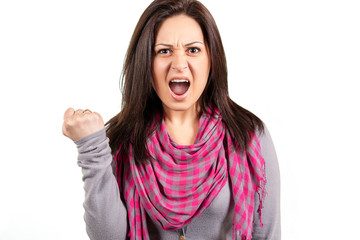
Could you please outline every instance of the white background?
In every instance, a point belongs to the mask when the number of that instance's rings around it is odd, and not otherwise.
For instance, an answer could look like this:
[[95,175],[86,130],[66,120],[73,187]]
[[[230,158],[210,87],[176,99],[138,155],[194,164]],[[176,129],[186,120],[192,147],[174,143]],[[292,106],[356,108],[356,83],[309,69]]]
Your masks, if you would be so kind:
[[[204,1],[216,20],[221,33],[228,60],[230,95],[238,103],[258,115],[267,125],[272,135],[279,159],[281,174],[282,235],[284,240],[303,239],[360,239],[358,232],[359,205],[358,192],[360,117],[359,109],[360,53],[360,9],[358,1],[342,0],[262,1]],[[88,239],[85,230],[82,203],[84,199],[81,170],[77,165],[77,151],[75,145],[61,134],[63,112],[70,106],[77,108],[87,108],[100,112],[106,121],[120,110],[119,78],[124,57],[132,32],[139,17],[150,1],[109,1],[78,0],[48,1],[2,0],[0,4],[0,112],[1,159],[0,170],[0,240],[57,240]]]

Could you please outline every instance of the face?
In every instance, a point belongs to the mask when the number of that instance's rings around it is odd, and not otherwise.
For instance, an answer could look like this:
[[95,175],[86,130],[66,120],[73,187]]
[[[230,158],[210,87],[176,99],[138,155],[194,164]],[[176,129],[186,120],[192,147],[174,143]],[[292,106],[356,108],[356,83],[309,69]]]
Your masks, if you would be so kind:
[[153,85],[156,92],[163,104],[164,110],[186,111],[192,108],[196,111],[197,102],[205,88],[208,79],[210,68],[210,60],[208,52],[200,25],[193,18],[183,15],[178,15],[166,19],[161,25],[156,37],[154,49],[155,53],[153,61]]

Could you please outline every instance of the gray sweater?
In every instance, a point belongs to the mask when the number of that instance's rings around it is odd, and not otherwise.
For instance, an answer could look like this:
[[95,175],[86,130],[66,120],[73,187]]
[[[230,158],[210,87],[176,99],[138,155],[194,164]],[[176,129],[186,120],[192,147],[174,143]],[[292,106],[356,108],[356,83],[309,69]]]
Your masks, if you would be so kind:
[[[86,223],[86,230],[91,240],[119,240],[126,239],[127,232],[129,231],[128,225],[126,208],[120,197],[118,185],[113,173],[113,158],[104,129],[76,141],[75,142],[78,148],[78,164],[82,169],[85,194],[85,200],[83,205],[85,210],[84,218]],[[148,225],[150,238],[156,240],[162,239],[169,240],[178,240],[181,235],[185,235],[187,240],[228,240],[232,239],[232,226],[234,207],[229,181],[227,183],[220,192],[209,207],[204,211],[202,215],[195,219],[187,226],[180,230],[170,231],[163,230],[159,224],[148,218]],[[258,134],[261,147],[261,153],[265,160],[265,168],[267,179],[266,189],[268,194],[265,199],[262,220],[264,225],[261,229],[258,219],[258,214],[255,214],[255,222],[253,228],[253,240],[280,240],[280,189],[279,168],[277,159],[273,144],[268,130],[265,128],[264,134]],[[259,204],[258,198],[255,196],[255,209],[257,209]]]

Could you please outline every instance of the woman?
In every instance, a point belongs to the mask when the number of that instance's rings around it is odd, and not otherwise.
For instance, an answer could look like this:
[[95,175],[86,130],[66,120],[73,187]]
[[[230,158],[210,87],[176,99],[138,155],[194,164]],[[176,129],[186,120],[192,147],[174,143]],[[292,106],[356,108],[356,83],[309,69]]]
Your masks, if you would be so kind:
[[[101,116],[96,112],[69,109],[65,112],[63,133],[77,143],[79,151],[78,164],[83,170],[83,177],[86,196],[84,204],[88,236],[93,239],[280,239],[279,192],[279,176],[276,156],[270,136],[260,119],[231,100],[228,95],[226,60],[220,36],[212,16],[202,4],[194,0],[154,0],[145,11],[138,22],[129,46],[123,72],[123,102],[121,112],[109,121],[106,131]],[[265,182],[268,196],[264,202],[265,193]]]

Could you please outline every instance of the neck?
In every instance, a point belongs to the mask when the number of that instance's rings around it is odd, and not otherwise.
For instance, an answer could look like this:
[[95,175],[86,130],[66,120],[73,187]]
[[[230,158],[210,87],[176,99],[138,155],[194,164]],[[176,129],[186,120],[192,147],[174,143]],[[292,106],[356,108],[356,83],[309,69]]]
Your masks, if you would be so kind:
[[177,125],[187,125],[191,124],[191,125],[195,123],[196,125],[198,124],[199,116],[199,109],[196,105],[186,110],[180,111],[182,110],[174,110],[170,109],[165,106],[163,107],[164,113],[164,117],[165,123],[169,123]]
[[177,111],[164,107],[164,119],[167,131],[173,140],[179,144],[184,145],[189,145],[193,144],[198,131],[199,117],[199,112],[198,107],[195,106],[191,108],[184,111]]

